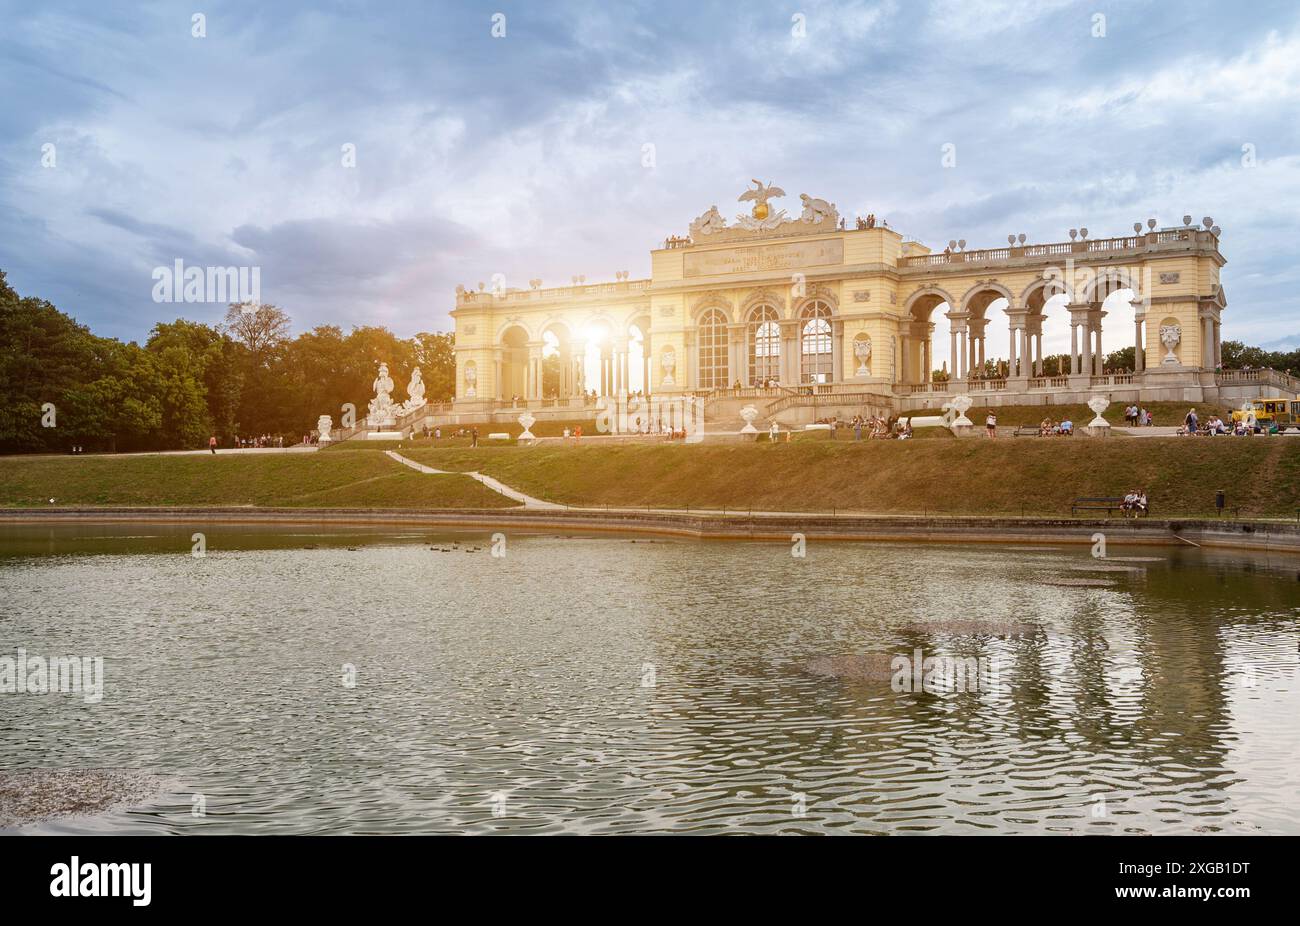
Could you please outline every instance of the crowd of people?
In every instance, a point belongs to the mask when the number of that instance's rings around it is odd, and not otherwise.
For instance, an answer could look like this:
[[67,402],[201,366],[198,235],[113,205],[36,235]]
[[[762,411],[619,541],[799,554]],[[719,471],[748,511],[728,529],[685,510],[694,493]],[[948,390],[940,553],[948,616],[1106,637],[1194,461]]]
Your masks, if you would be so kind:
[[1211,413],[1202,423],[1195,408],[1191,408],[1177,432],[1179,436],[1250,436],[1256,433],[1272,434],[1277,432],[1277,425],[1271,421],[1266,424],[1261,424],[1252,413],[1226,422],[1216,413]]
[[1058,422],[1055,421],[1049,416],[1043,419],[1039,425],[1039,432],[1040,436],[1072,436],[1074,433],[1074,425],[1071,419],[1067,417]]
[[259,448],[281,448],[285,446],[283,435],[262,434],[254,436],[234,436],[233,445],[236,449]]
[[1134,427],[1141,426],[1152,426],[1153,420],[1151,412],[1147,409],[1143,408],[1136,404],[1132,404],[1125,407],[1124,414],[1125,422],[1126,426]]

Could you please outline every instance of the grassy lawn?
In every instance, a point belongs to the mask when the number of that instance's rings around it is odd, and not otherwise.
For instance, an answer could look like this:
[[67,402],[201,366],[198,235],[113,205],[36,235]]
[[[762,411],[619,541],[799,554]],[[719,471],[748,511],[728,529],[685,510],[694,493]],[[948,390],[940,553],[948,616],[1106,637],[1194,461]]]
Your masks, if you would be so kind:
[[217,506],[405,508],[509,507],[515,504],[465,476],[421,474],[380,454],[286,454],[166,456],[0,457],[0,507],[48,506],[51,496],[59,506]]
[[1222,488],[1243,516],[1294,518],[1300,502],[1300,438],[1161,438],[1092,440],[1081,435],[1073,438],[988,440],[981,438],[915,441],[801,441],[788,444],[640,444],[412,450],[408,456],[438,468],[455,471],[478,470],[530,494],[552,501],[578,505],[732,508],[762,510],[810,510],[851,509],[880,513],[983,514],[1068,516],[1074,497],[1122,495],[1128,488],[1145,487],[1155,516],[1212,516],[1214,492]]
[[[1300,502],[1300,439],[1286,437],[1095,439],[1073,438],[988,440],[983,438],[899,441],[801,440],[790,443],[704,444],[659,443],[403,448],[408,457],[451,472],[477,470],[542,499],[583,506],[677,507],[807,511],[854,510],[883,514],[1028,515],[1066,516],[1076,496],[1110,496],[1145,486],[1156,516],[1212,516],[1214,492],[1222,488],[1243,516],[1294,518]],[[376,452],[339,452],[304,454],[0,458],[0,506],[77,505],[445,508],[510,507],[513,503],[464,476],[420,474]]]

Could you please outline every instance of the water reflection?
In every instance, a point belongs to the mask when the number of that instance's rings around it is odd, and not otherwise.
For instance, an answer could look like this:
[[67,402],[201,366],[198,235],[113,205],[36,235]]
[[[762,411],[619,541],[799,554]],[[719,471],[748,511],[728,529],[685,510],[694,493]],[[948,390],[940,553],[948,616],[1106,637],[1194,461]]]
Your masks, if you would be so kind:
[[[504,559],[491,557],[488,532],[206,528],[207,557],[192,557],[190,528],[68,526],[0,532],[0,652],[102,653],[108,681],[100,705],[56,695],[2,697],[7,767],[137,768],[184,784],[147,806],[26,827],[37,832],[647,832],[1068,833],[1297,832],[1297,561],[1179,548],[1110,550],[1151,560],[1094,572],[1088,549],[812,544],[802,561],[785,545],[510,534]],[[986,659],[999,670],[997,688],[944,695],[893,693],[887,680],[827,676],[808,669],[812,658],[842,654],[915,653]],[[1060,587],[1045,583],[1072,575],[1105,579],[1105,587]],[[973,633],[971,626],[1031,625],[1032,633]],[[206,816],[191,816],[193,794],[206,800]],[[343,685],[344,664],[356,667],[356,687]]]

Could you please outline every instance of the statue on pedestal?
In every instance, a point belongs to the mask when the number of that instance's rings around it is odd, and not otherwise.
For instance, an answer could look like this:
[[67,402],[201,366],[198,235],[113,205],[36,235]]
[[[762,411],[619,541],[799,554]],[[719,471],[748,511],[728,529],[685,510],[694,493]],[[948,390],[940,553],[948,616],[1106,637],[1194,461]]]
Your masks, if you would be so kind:
[[398,408],[391,398],[391,392],[395,385],[389,374],[388,367],[385,362],[380,362],[378,374],[371,387],[375,390],[375,397],[370,400],[368,407],[367,426],[380,429],[394,425]]
[[405,412],[413,411],[425,405],[425,389],[420,368],[416,366],[413,370],[411,379],[408,388],[408,398],[402,407]]
[[870,375],[868,364],[872,354],[872,345],[869,338],[858,338],[853,343],[853,349],[854,355],[858,361],[859,365],[855,375],[860,376],[866,376]]
[[962,394],[953,397],[950,401],[941,406],[942,410],[946,412],[945,418],[950,418],[949,427],[954,428],[962,427],[969,428],[973,426],[973,422],[966,416],[966,412],[973,406],[973,399],[968,395]]
[[1109,423],[1102,417],[1102,414],[1110,404],[1109,400],[1101,396],[1094,396],[1088,400],[1087,405],[1094,413],[1096,417],[1088,424],[1088,427],[1110,427]]
[[1159,333],[1161,342],[1168,352],[1162,360],[1162,364],[1173,365],[1179,364],[1178,358],[1174,352],[1181,340],[1181,326],[1176,324],[1161,326]]
[[320,415],[317,423],[318,439],[318,443],[323,444],[332,442],[331,430],[332,428],[332,418],[328,415]]

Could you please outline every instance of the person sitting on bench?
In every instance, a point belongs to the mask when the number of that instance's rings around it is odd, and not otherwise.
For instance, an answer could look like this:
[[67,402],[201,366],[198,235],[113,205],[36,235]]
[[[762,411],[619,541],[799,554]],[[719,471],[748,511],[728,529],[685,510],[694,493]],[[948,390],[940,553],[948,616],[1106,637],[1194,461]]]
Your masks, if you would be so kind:
[[1067,418],[1060,423],[1058,433],[1063,436],[1068,436],[1073,434],[1073,422]]

